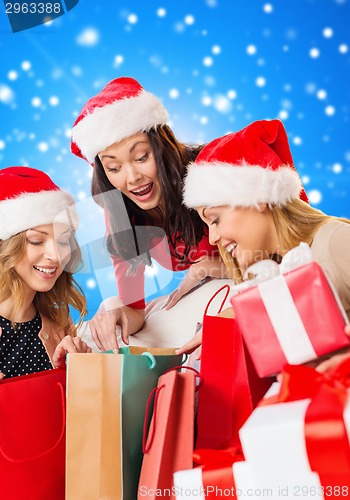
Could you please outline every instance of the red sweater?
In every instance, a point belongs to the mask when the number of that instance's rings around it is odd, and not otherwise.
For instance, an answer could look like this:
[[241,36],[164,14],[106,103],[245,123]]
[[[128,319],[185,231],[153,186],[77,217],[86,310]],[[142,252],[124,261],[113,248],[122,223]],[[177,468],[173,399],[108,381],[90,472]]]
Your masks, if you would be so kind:
[[[118,288],[118,294],[124,304],[137,309],[145,309],[144,275],[146,266],[141,263],[132,275],[127,276],[127,270],[129,267],[129,263],[117,258],[113,258],[116,280]],[[164,238],[158,238],[153,240],[150,254],[153,259],[166,269],[176,271],[183,271],[189,268],[191,264],[181,264],[179,259],[171,255],[168,248],[172,249],[170,242]],[[192,262],[206,256],[215,256],[220,255],[216,246],[212,246],[209,242],[207,234],[205,234],[197,247],[193,247],[190,252],[190,258]],[[184,246],[183,244],[177,244],[176,248],[181,256]]]

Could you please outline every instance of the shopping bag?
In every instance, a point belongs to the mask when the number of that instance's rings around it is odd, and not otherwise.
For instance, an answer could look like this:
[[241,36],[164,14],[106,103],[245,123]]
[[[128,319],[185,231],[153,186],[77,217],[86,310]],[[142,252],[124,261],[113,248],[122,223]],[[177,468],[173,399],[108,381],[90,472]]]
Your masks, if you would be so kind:
[[230,291],[229,286],[225,285],[216,292],[207,304],[203,319],[203,333],[201,363],[201,374],[203,381],[198,396],[197,427],[196,448],[204,448],[223,449],[233,446],[240,446],[238,431],[272,383],[274,379],[270,378],[263,379],[258,377],[243,343],[241,333],[234,319],[207,315],[211,302],[218,293],[226,288],[226,295],[221,306],[220,311]]
[[0,498],[7,500],[64,500],[65,496],[65,387],[66,373],[65,369],[54,369],[18,377],[14,377],[0,382]]
[[146,497],[151,500],[157,498],[157,492],[169,492],[168,498],[175,500],[173,478],[174,472],[185,469],[192,468],[192,458],[194,442],[194,400],[196,385],[196,377],[200,374],[191,367],[184,367],[185,371],[180,372],[175,369],[169,370],[159,378],[158,385],[151,393],[147,408],[150,408],[153,395],[154,400],[153,414],[147,437],[148,415],[148,410],[145,415],[143,442],[143,459],[139,484],[138,499]]
[[163,350],[163,354],[148,352],[133,354],[132,348],[122,348],[120,354],[68,354],[67,359],[67,428],[66,477],[66,500],[96,500],[104,497],[110,500],[129,500],[137,498],[137,490],[142,461],[142,439],[145,410],[149,394],[157,384],[159,376],[168,369],[180,365],[182,356],[173,355],[174,349]]

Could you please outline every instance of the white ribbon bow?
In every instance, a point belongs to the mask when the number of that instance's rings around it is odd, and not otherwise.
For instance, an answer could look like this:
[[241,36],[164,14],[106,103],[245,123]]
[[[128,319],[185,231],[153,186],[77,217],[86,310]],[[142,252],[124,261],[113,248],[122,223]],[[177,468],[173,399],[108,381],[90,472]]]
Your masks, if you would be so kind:
[[249,272],[257,276],[231,288],[234,296],[241,292],[250,288],[257,286],[261,299],[263,302],[280,345],[288,363],[296,364],[304,362],[317,357],[316,353],[302,321],[287,284],[283,275],[297,268],[312,262],[312,255],[310,247],[306,243],[302,243],[287,253],[286,253],[280,265],[271,260],[265,260],[255,263],[246,270],[245,277]]
[[[268,259],[257,262],[248,267],[244,274],[244,281],[241,283],[232,287],[232,295],[236,295],[241,292],[247,289],[255,286],[262,282],[280,275],[282,275],[313,261],[311,249],[308,244],[302,242],[300,245],[292,249],[285,254],[280,264],[279,264],[272,260]],[[252,279],[248,279],[249,274],[256,276]]]

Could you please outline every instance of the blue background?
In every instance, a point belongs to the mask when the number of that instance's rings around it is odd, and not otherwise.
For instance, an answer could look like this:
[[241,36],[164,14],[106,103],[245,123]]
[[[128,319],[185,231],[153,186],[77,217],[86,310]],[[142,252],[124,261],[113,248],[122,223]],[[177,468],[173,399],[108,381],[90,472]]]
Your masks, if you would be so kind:
[[[71,191],[77,200],[81,200],[84,214],[90,191],[91,166],[70,154],[70,129],[84,102],[113,78],[124,75],[136,77],[144,87],[162,100],[170,115],[170,123],[178,138],[185,142],[201,143],[243,127],[253,120],[280,117],[286,126],[294,159],[313,205],[331,214],[349,217],[350,163],[350,60],[349,43],[350,9],[348,0],[281,0],[272,2],[223,0],[149,0],[145,1],[121,0],[81,0],[75,8],[49,23],[13,35],[4,8],[0,4],[0,167],[26,165],[45,170],[61,187]],[[89,267],[77,276],[88,298],[89,316],[93,314],[101,299],[101,281]],[[113,272],[107,267],[102,271],[113,293]],[[95,238],[103,234],[103,221],[98,213],[94,227],[98,229]],[[167,290],[176,284],[173,279]]]

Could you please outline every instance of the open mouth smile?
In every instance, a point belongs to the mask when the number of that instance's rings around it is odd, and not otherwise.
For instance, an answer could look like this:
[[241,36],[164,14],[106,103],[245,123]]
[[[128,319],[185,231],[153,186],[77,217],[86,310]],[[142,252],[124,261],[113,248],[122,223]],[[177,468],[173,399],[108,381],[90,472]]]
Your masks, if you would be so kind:
[[154,185],[152,182],[145,185],[131,191],[130,192],[138,199],[145,201],[149,199],[152,196],[153,192]]
[[232,257],[234,257],[235,249],[236,251],[237,244],[236,242],[232,242],[226,246],[225,249],[228,253],[231,253]]
[[46,276],[44,277],[50,277],[50,278],[55,276],[57,269],[57,267],[51,268],[53,267],[48,268],[50,267],[33,266],[35,270],[44,275]]

